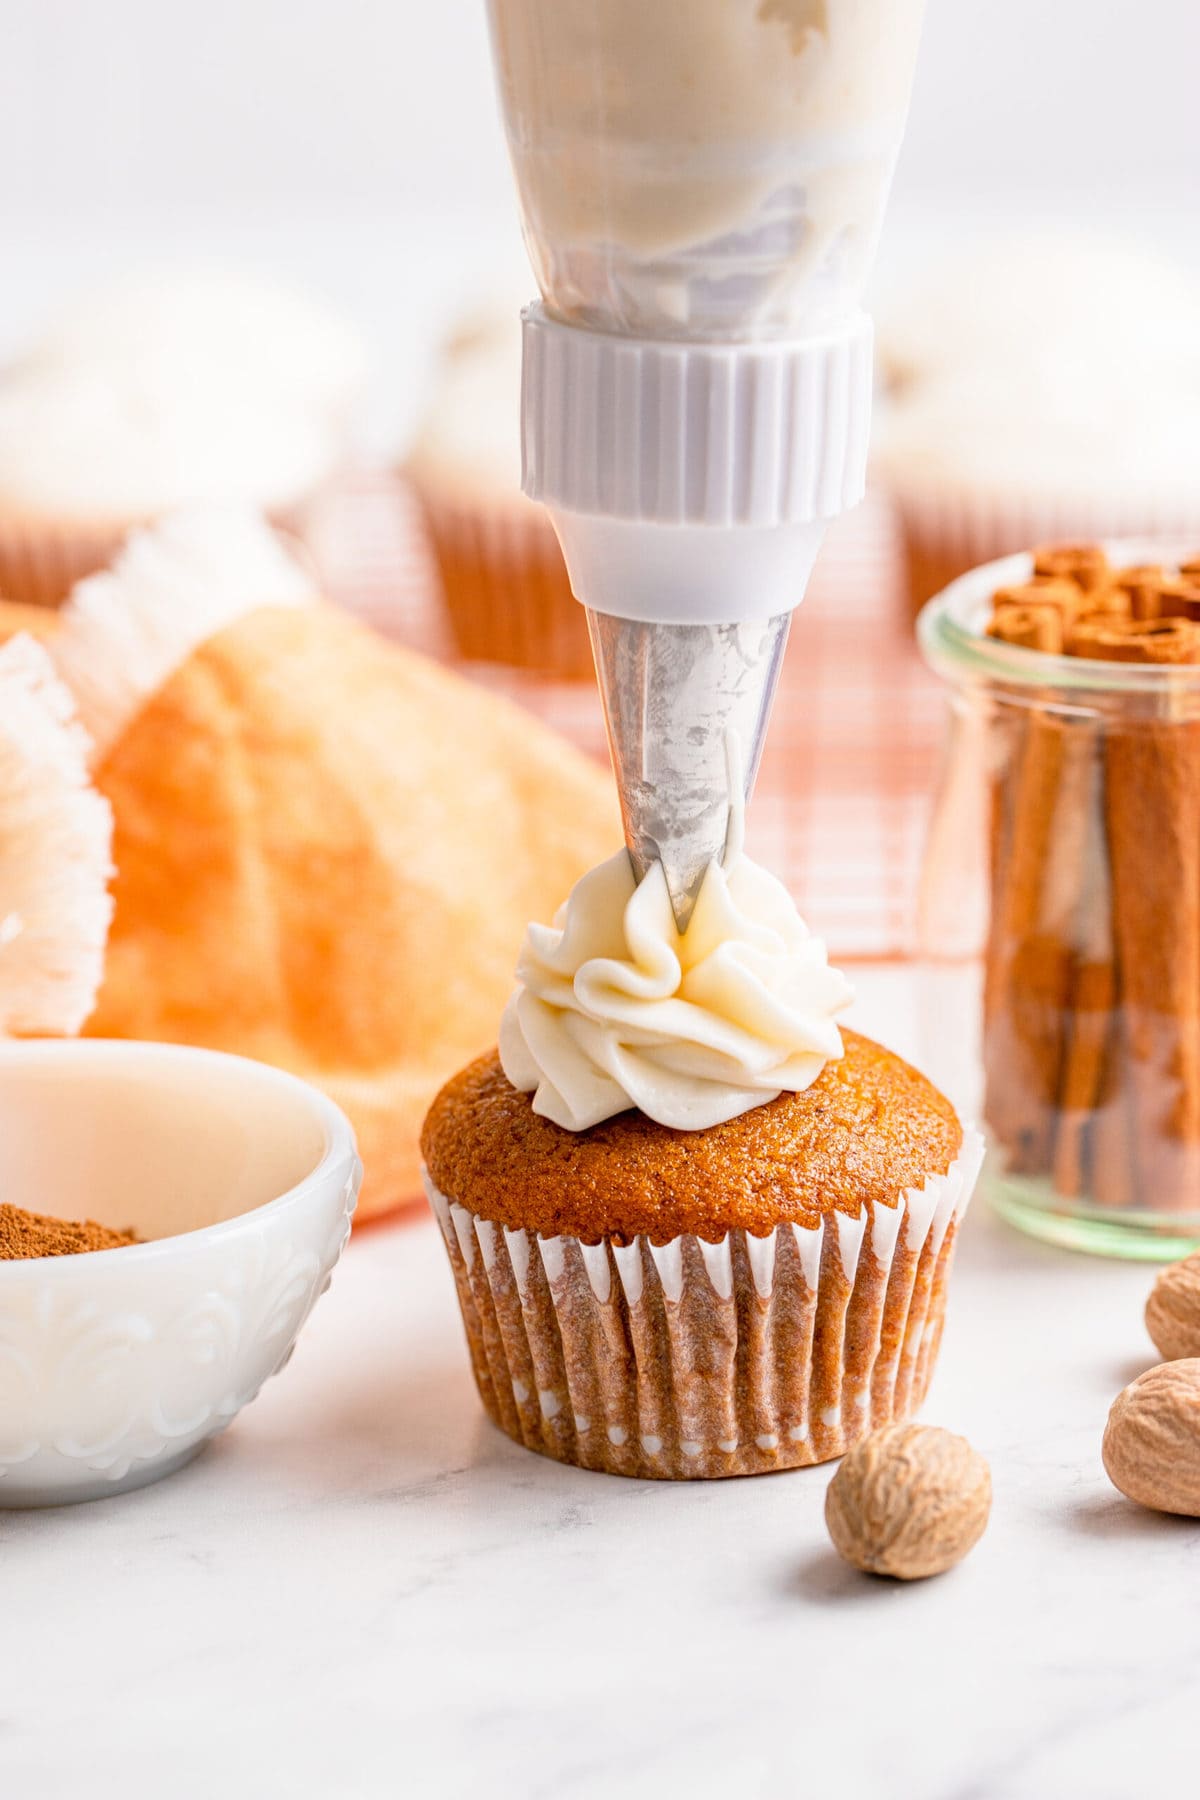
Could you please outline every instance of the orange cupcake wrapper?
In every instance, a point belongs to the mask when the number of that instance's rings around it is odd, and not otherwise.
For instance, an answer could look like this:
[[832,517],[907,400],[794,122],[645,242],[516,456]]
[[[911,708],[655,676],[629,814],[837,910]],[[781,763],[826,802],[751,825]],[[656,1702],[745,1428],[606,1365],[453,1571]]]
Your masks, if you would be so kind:
[[26,605],[54,608],[64,604],[76,582],[111,563],[129,528],[123,525],[69,527],[57,522],[19,518],[0,518],[0,598]]
[[737,1476],[808,1465],[839,1456],[873,1428],[910,1414],[925,1397],[940,1341],[957,1226],[972,1195],[984,1151],[978,1133],[968,1132],[955,1165],[891,1207],[876,1205],[856,1221],[835,1213],[811,1230],[786,1224],[762,1240],[736,1230],[714,1245],[687,1234],[658,1247],[640,1238],[627,1247],[605,1240],[594,1246],[496,1226],[425,1184],[449,1254],[480,1397],[492,1420],[515,1441],[551,1458],[583,1468],[641,1478],[683,1479]]
[[593,667],[585,611],[572,593],[559,543],[546,514],[528,503],[497,508],[456,502],[416,488],[440,574],[444,597],[458,653],[464,660],[502,663],[562,679],[590,679]]

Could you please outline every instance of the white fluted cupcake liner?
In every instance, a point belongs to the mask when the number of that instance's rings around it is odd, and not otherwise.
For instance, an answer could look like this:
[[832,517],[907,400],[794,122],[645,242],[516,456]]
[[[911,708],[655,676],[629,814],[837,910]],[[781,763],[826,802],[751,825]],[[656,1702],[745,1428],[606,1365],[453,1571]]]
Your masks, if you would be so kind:
[[765,1472],[824,1461],[841,1454],[871,1429],[912,1413],[926,1393],[939,1345],[956,1230],[973,1192],[984,1150],[978,1133],[967,1131],[959,1157],[946,1174],[906,1193],[895,1208],[876,1204],[856,1220],[834,1212],[811,1229],[786,1223],[765,1239],[736,1230],[714,1244],[686,1234],[661,1245],[544,1237],[495,1225],[425,1183],[451,1262],[480,1396],[490,1416],[512,1439],[542,1454],[585,1468],[645,1478],[709,1478]]

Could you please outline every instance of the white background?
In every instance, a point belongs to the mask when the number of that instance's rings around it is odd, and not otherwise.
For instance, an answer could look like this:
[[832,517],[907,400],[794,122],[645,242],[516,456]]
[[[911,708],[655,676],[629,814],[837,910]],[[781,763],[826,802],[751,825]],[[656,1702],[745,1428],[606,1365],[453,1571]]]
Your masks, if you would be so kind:
[[[365,323],[376,341],[390,421],[399,432],[414,407],[424,346],[442,311],[488,267],[519,262],[508,173],[493,97],[482,0],[206,0],[202,6],[141,0],[0,0],[0,342],[19,340],[54,295],[109,267],[181,249],[273,265],[324,289]],[[1090,227],[1112,221],[1190,251],[1200,182],[1200,3],[1184,0],[931,0],[911,126],[881,260],[881,282],[919,250],[1005,217],[1052,216]]]
[[[401,217],[405,207],[474,211],[505,205],[508,192],[487,64],[483,0],[207,0],[201,6],[159,0],[4,0],[0,7],[0,211],[7,220],[137,212],[258,215],[355,211]],[[1139,197],[1180,202],[1200,171],[1200,7],[1188,0],[930,0],[923,58],[899,198],[904,203],[1028,201],[1110,205]]]

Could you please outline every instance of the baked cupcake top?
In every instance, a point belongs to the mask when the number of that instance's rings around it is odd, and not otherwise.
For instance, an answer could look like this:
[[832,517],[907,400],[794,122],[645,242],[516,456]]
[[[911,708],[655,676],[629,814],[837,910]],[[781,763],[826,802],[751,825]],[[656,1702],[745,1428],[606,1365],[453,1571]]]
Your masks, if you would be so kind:
[[813,1084],[699,1132],[671,1130],[630,1109],[583,1132],[568,1131],[534,1112],[530,1097],[508,1082],[495,1051],[476,1060],[444,1086],[425,1121],[421,1147],[430,1178],[441,1193],[496,1224],[595,1242],[604,1237],[627,1243],[640,1234],[659,1244],[685,1232],[713,1242],[736,1228],[764,1237],[785,1221],[809,1227],[834,1211],[857,1218],[865,1204],[897,1205],[905,1192],[948,1170],[962,1147],[962,1129],[950,1103],[926,1079],[900,1058],[856,1033],[844,1032],[844,1056],[828,1062]]

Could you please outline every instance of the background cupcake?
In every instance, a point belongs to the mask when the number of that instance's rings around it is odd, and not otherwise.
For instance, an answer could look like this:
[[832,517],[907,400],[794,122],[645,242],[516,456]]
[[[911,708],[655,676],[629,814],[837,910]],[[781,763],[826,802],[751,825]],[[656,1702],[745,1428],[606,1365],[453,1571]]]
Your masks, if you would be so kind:
[[1200,285],[1172,263],[1125,244],[1094,243],[1060,236],[1015,239],[954,260],[880,313],[879,355],[888,395],[878,418],[877,465],[897,502],[903,527],[914,610],[968,569],[1039,542],[1123,536],[1200,537],[1200,465],[1194,451],[1200,427]]
[[463,658],[509,664],[564,678],[588,678],[592,663],[584,610],[572,595],[557,537],[543,508],[521,494],[520,411],[521,330],[518,304],[466,322],[445,348],[428,412],[405,468],[420,501],[439,570],[445,602],[457,649]]
[[354,334],[316,305],[253,279],[216,273],[187,275],[164,272],[130,280],[76,303],[0,373],[0,597],[25,604],[60,605],[76,580],[107,565],[130,529],[186,505],[236,503],[263,510],[279,525],[303,535],[316,500],[345,461],[363,374],[363,356]]

